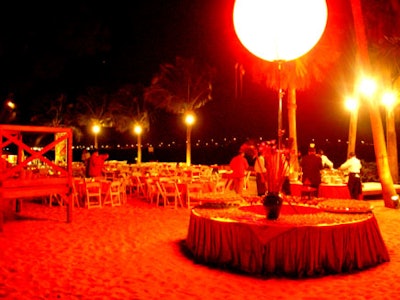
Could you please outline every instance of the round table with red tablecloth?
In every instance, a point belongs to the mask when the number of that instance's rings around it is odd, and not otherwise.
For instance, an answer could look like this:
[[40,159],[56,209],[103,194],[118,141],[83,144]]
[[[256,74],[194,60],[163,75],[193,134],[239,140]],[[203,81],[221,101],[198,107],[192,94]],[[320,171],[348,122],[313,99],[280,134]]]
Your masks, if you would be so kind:
[[[253,205],[223,208],[201,207],[192,208],[186,243],[188,249],[193,255],[196,261],[203,263],[227,267],[253,274],[272,275],[282,275],[294,277],[316,276],[361,270],[385,262],[389,261],[389,255],[381,235],[375,216],[371,211],[358,213],[344,213],[340,210],[332,212],[313,207],[283,205],[279,219],[274,221],[266,219],[263,205]],[[342,201],[338,199],[335,203]]]

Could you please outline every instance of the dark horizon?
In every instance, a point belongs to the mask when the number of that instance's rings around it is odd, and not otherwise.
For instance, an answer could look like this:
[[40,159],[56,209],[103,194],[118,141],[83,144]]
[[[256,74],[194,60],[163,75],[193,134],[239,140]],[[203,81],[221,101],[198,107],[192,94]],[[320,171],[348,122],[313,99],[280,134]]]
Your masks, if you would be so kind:
[[[192,155],[191,153],[192,164],[203,164],[208,165],[215,164],[222,165],[229,164],[230,160],[236,155],[239,150],[241,145],[249,141],[259,144],[268,140],[266,139],[251,139],[248,137],[237,136],[236,138],[232,137],[219,139],[195,140],[192,141]],[[143,137],[142,142],[142,162],[156,161],[165,162],[186,162],[186,152],[185,135],[183,131],[180,139],[176,138],[170,141],[165,140],[156,144]],[[348,145],[346,140],[332,140],[318,139],[310,141],[299,143],[299,155],[305,155],[308,149],[309,143],[314,142],[318,150],[322,149],[329,158],[333,161],[336,168],[347,159],[347,149]],[[130,143],[118,143],[119,138],[115,137],[116,143],[112,144],[104,142],[108,139],[109,135],[103,138],[100,136],[98,140],[100,152],[107,153],[110,155],[110,160],[126,160],[130,163],[134,163],[137,155],[137,139],[133,135]],[[373,143],[361,141],[356,144],[357,156],[362,160],[368,162],[375,162],[375,156]],[[74,161],[80,161],[80,153],[84,147],[93,147],[93,140],[86,143],[76,143],[74,151]],[[154,149],[153,153],[149,153],[149,145]],[[252,164],[252,158],[248,157],[249,163]]]

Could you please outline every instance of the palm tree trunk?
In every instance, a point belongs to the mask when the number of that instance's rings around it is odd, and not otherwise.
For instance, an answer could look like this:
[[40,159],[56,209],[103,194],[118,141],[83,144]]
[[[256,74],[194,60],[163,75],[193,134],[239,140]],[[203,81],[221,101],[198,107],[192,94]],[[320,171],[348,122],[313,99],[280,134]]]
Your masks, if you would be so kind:
[[395,122],[393,109],[388,108],[387,110],[386,121],[386,133],[388,157],[391,175],[394,183],[398,183],[398,160],[397,141],[397,137],[395,127]]
[[[394,183],[398,183],[399,172],[398,167],[398,153],[397,138],[395,124],[394,108],[387,110],[387,121],[386,125],[387,135],[387,146],[389,163],[391,170],[391,172]],[[395,28],[400,28],[400,4],[399,0],[390,0],[391,7],[396,16],[395,21],[396,19]]]
[[299,171],[298,151],[297,138],[297,132],[296,113],[297,109],[296,96],[296,89],[292,87],[289,87],[288,90],[287,106],[288,116],[289,138],[293,140],[291,152],[290,161],[290,175],[291,179],[297,180]]
[[[395,203],[393,202],[392,197],[397,195],[390,172],[382,123],[380,112],[378,105],[375,101],[368,101],[368,105],[375,152],[377,167],[381,183],[384,202],[386,207],[393,208],[395,207]],[[350,0],[353,16],[354,26],[359,56],[359,63],[364,72],[371,70],[366,36],[362,12],[361,1],[359,0]]]

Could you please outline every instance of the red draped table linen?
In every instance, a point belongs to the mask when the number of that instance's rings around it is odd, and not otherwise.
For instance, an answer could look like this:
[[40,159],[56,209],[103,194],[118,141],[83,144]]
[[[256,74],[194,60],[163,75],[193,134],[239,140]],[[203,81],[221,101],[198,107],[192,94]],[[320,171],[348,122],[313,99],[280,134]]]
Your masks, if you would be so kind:
[[375,217],[373,213],[355,214],[340,214],[323,212],[315,208],[296,207],[297,214],[290,206],[284,205],[278,220],[272,221],[266,219],[261,205],[256,205],[238,208],[216,209],[193,208],[191,214],[186,244],[193,255],[195,260],[207,264],[214,264],[254,274],[271,275],[283,275],[293,277],[301,277],[316,276],[354,271],[374,266],[381,263],[389,261],[389,255],[383,240]]
[[[321,198],[326,198],[347,199],[351,199],[350,194],[348,188],[346,184],[326,184],[322,183],[319,187],[319,195],[317,195]],[[302,183],[299,183],[295,182],[297,183],[292,183],[290,184],[291,190],[291,194],[294,196],[301,197],[301,192],[304,187]]]

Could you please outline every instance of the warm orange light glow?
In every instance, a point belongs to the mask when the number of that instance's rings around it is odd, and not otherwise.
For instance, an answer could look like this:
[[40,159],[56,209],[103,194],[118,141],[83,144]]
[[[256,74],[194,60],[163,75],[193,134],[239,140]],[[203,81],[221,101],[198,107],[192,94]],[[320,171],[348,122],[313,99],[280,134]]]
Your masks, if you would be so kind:
[[386,91],[382,96],[382,104],[388,109],[392,109],[394,106],[396,102],[396,97],[395,93],[388,91]]
[[351,111],[355,111],[358,107],[358,101],[356,99],[349,97],[345,100],[345,105],[348,110]]
[[142,132],[142,127],[139,125],[135,125],[134,128],[134,132],[138,135],[140,135]]
[[234,7],[233,16],[234,25],[237,36],[244,46],[252,53],[258,57],[268,61],[272,61],[293,60],[303,55],[313,48],[320,38],[325,30],[327,19],[327,6],[325,0],[309,0],[305,1],[293,0],[236,0]]
[[98,134],[100,131],[100,126],[98,125],[93,125],[92,130],[95,134]]
[[363,95],[367,97],[371,97],[375,92],[377,88],[376,82],[371,78],[368,78],[366,77],[361,79],[359,86],[359,90]]
[[11,109],[15,109],[15,105],[16,107],[15,103],[9,100],[8,100],[6,105]]
[[195,119],[194,115],[189,113],[189,115],[188,113],[185,117],[185,123],[190,126],[191,125],[193,125],[195,120]]

